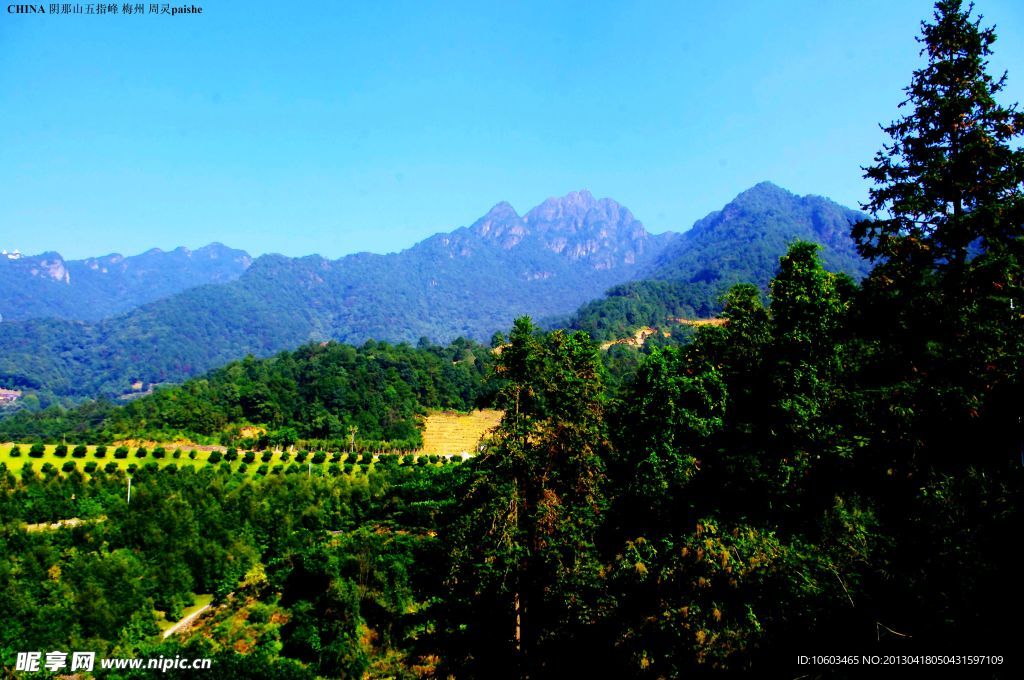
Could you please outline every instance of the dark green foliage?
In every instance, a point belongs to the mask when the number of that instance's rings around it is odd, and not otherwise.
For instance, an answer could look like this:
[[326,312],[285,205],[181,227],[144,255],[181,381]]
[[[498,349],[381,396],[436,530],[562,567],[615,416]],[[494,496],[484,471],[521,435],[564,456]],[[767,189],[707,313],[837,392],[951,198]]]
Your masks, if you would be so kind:
[[148,450],[144,447],[141,446],[136,449],[135,457],[140,459],[148,456]]
[[21,448],[17,445],[13,445],[9,453],[9,457],[21,457]]
[[87,453],[87,448],[85,445],[79,444],[72,449],[72,456],[75,458],[84,458]]
[[208,459],[208,463],[215,464],[221,461],[222,455],[219,451],[215,450],[210,452]]
[[570,632],[589,617],[589,609],[598,603],[597,575],[601,566],[594,546],[603,499],[603,399],[599,353],[586,334],[557,331],[542,335],[527,317],[516,321],[495,370],[504,383],[497,399],[506,412],[489,448],[474,463],[460,511],[464,513],[450,534],[453,569],[448,582],[454,591],[455,621],[450,632],[462,654],[451,661],[472,675],[509,674],[511,661],[525,674],[549,673]]
[[[356,427],[362,442],[394,441],[415,448],[421,443],[417,419],[429,408],[469,410],[483,397],[482,380],[493,361],[492,353],[484,347],[460,340],[445,348],[429,345],[425,348],[370,342],[359,348],[335,344],[312,345],[265,360],[245,359],[177,387],[164,389],[108,411],[82,436],[103,441],[132,438],[166,440],[183,436],[195,439],[226,438],[228,442],[241,440],[240,429],[249,424],[262,425],[269,431],[260,447],[274,445],[291,446],[298,437],[332,442],[339,448],[349,437],[350,429]],[[0,422],[0,433],[47,432],[78,421],[80,410],[92,411],[90,406],[72,411],[18,415]]]
[[40,458],[45,454],[45,448],[44,444],[36,442],[32,445],[29,452],[29,457]]
[[162,447],[157,447],[153,450],[152,455],[154,459],[163,459],[166,455],[166,450]]
[[103,445],[100,445],[95,448],[94,453],[94,457],[98,459],[104,458],[107,453],[107,446]]
[[67,446],[64,444],[59,444],[55,447],[54,454],[57,457],[62,458],[67,456],[68,450]]
[[67,473],[72,471],[76,469],[76,464],[73,460],[68,460],[63,463],[61,467],[61,471]]
[[711,289],[684,282],[672,281],[644,280],[625,284],[615,287],[606,292],[604,297],[584,305],[565,323],[569,328],[587,331],[595,341],[615,340],[630,336],[635,329],[645,326],[660,327],[666,326],[671,318],[708,318],[718,310],[718,293]]
[[119,446],[114,453],[114,458],[119,459],[123,459],[127,458],[129,451],[127,447],[123,446]]

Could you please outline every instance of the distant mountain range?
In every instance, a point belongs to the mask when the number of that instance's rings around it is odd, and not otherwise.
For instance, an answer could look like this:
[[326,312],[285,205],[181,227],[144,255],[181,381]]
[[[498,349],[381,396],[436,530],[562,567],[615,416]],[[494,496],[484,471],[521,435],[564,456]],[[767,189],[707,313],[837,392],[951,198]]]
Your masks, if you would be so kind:
[[434,236],[400,253],[381,255],[362,253],[331,261],[318,256],[294,258],[272,255],[257,258],[236,280],[194,287],[95,323],[52,319],[34,319],[0,323],[0,387],[21,388],[72,397],[123,394],[140,385],[178,381],[250,353],[260,357],[313,340],[333,339],[358,344],[370,339],[416,342],[421,336],[444,343],[460,336],[486,340],[494,331],[506,329],[517,315],[528,314],[538,318],[566,314],[618,284],[643,279],[682,281],[707,312],[718,290],[732,281],[749,280],[763,285],[770,278],[787,243],[798,237],[823,243],[826,263],[857,276],[865,271],[848,236],[850,224],[863,216],[822,198],[796,196],[765,182],[751,189],[683,234],[650,235],[625,207],[583,191],[550,199],[521,216],[508,203],[500,203],[472,225]]
[[0,320],[19,320],[48,317],[89,321],[97,321],[202,284],[227,282],[240,277],[253,261],[246,252],[214,243],[194,251],[183,247],[167,252],[155,248],[139,255],[127,257],[116,254],[82,260],[64,260],[59,253],[51,252],[30,256],[4,252],[0,257]]

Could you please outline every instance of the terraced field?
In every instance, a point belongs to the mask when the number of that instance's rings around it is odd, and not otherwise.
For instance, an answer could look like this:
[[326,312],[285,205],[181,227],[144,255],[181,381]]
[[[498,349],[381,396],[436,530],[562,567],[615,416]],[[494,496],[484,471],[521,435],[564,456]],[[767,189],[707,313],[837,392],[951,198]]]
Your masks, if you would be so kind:
[[427,454],[456,455],[464,453],[473,454],[484,436],[498,425],[502,416],[502,411],[491,409],[474,410],[467,414],[452,412],[438,412],[427,416],[423,438],[423,447],[420,452]]

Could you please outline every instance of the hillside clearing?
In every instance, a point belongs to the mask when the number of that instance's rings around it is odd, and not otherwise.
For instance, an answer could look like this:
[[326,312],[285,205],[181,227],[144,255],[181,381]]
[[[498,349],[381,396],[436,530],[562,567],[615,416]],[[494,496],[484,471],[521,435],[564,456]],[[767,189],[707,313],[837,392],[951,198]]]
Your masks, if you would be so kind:
[[480,409],[466,414],[455,412],[438,412],[430,414],[426,419],[423,435],[423,448],[417,453],[446,455],[471,454],[475,452],[480,441],[500,423],[503,412],[495,409]]

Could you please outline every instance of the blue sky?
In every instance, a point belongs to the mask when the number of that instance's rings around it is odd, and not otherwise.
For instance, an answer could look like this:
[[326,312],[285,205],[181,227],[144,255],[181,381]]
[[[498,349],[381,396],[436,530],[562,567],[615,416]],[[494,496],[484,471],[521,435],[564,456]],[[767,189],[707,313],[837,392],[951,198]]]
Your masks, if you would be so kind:
[[[523,212],[548,197],[583,188],[628,206],[651,231],[680,230],[765,178],[798,193],[816,193],[854,207],[867,197],[861,170],[885,139],[877,125],[894,119],[912,70],[921,63],[914,38],[932,3],[915,1],[675,2],[237,2],[194,0],[205,8],[202,16],[17,16],[0,9],[0,247],[34,253],[54,249],[71,258],[220,242],[252,252],[338,256],[357,251],[387,252],[402,249],[429,235],[471,223],[501,199]],[[1024,100],[1024,2],[979,0],[979,9],[999,30],[991,70],[1011,72],[1003,103]]]

